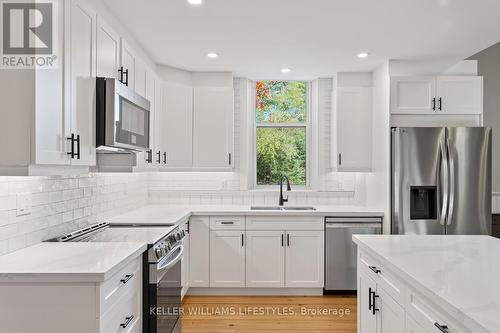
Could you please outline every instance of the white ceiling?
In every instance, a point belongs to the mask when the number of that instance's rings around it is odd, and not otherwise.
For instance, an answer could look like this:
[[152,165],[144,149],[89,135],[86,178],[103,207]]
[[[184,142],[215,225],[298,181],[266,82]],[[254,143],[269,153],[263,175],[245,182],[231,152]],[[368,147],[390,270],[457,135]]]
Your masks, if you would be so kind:
[[[235,75],[256,78],[310,78],[330,75],[339,71],[371,71],[386,59],[431,59],[440,58],[463,59],[495,43],[500,41],[500,0],[205,0],[204,5],[193,7],[184,0],[103,0],[157,63],[194,71],[232,71]],[[212,51],[219,53],[220,57],[215,60],[207,59],[206,54]],[[370,52],[370,57],[362,60],[355,56],[362,51]],[[284,67],[290,67],[294,72],[285,75],[279,71]]]

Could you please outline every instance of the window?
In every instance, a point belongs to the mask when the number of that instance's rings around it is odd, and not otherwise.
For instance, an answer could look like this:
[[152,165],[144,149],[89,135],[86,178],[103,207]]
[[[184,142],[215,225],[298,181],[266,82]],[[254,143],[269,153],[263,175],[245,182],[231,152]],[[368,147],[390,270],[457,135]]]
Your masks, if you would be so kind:
[[308,109],[308,82],[298,81],[257,81],[256,89],[256,185],[274,185],[278,183],[283,175],[287,175],[293,185],[307,185]]

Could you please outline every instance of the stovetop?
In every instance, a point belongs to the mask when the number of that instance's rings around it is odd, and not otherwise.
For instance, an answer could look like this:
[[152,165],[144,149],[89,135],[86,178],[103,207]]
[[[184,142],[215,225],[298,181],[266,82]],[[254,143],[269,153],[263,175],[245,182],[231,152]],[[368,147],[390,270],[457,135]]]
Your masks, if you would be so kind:
[[86,242],[144,242],[153,245],[162,239],[175,229],[175,225],[170,227],[145,227],[141,228],[127,227],[121,227],[117,228],[113,227],[109,227],[78,239],[75,241]]

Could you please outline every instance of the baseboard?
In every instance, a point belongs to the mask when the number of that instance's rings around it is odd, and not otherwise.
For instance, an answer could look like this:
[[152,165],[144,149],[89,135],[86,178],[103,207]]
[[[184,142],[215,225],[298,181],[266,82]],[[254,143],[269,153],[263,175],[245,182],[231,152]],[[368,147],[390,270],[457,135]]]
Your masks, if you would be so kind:
[[197,296],[323,296],[323,288],[216,288],[194,287],[190,287],[186,295]]

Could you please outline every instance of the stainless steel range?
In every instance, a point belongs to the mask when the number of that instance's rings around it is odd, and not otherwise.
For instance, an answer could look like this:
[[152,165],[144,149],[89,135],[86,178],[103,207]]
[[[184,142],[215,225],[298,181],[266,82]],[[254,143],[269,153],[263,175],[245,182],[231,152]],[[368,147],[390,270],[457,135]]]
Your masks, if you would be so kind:
[[59,242],[144,242],[148,243],[148,249],[143,255],[143,333],[181,333],[180,313],[181,299],[181,262],[184,250],[182,240],[188,231],[188,224],[184,223],[179,226],[150,226],[145,227],[137,226],[113,226],[106,223],[100,223],[51,240]]

